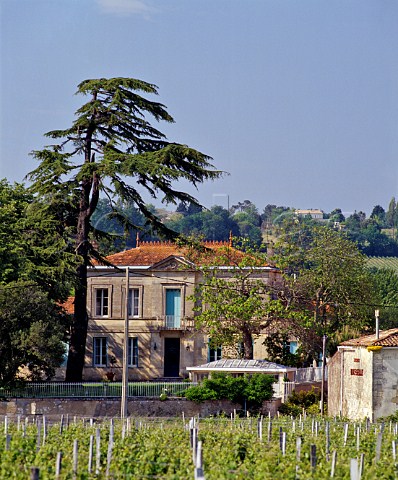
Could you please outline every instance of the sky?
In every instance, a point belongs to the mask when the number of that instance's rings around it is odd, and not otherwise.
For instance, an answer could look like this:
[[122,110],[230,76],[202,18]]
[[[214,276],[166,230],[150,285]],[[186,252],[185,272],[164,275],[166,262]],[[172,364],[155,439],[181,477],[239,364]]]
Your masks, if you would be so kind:
[[203,184],[196,190],[189,184],[178,185],[195,196],[205,206],[235,204],[248,198],[261,210],[269,203],[303,209],[319,208],[327,212],[340,207],[344,212],[365,211],[369,215],[375,205],[380,204],[386,209],[391,198],[398,195],[398,1],[392,0],[0,0],[0,178],[20,182],[38,163],[28,154],[49,144],[44,132],[70,127],[74,113],[87,98],[74,95],[78,84],[84,79],[108,77],[134,77],[159,86],[159,101],[166,105],[176,123],[159,125],[170,141],[184,143],[211,156],[215,167],[229,173],[219,180]]

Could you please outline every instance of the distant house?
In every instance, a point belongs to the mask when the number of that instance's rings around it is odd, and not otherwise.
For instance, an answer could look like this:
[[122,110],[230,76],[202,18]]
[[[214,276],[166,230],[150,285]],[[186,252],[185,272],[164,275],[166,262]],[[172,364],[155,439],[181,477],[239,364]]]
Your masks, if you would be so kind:
[[[188,376],[187,368],[221,358],[224,354],[222,347],[217,349],[209,348],[209,337],[195,329],[194,303],[191,296],[202,279],[201,266],[218,264],[211,262],[221,255],[228,259],[225,265],[216,267],[225,274],[244,254],[236,250],[226,242],[207,242],[202,245],[207,249],[192,258],[187,249],[168,242],[140,242],[135,248],[108,256],[107,260],[111,265],[97,265],[89,269],[88,280],[87,308],[89,320],[85,362],[83,376],[85,380],[98,380],[111,373],[120,381],[122,369],[125,310],[128,303],[129,319],[128,360],[130,380],[149,380],[161,378],[183,378]],[[280,278],[280,272],[276,268],[265,265],[257,270],[257,275],[268,284],[272,284]],[[264,347],[261,340],[254,344],[254,358],[264,358]],[[126,292],[126,270],[128,266],[129,272],[129,286]]]
[[316,209],[297,209],[294,214],[300,217],[305,217],[309,215],[312,219],[316,220],[320,220],[323,219],[324,213],[322,210]]
[[341,415],[352,420],[359,420],[367,417],[371,420],[397,413],[398,405],[398,328],[379,332],[379,338],[374,334],[346,341],[340,344],[336,353],[328,364],[328,414],[332,416]]

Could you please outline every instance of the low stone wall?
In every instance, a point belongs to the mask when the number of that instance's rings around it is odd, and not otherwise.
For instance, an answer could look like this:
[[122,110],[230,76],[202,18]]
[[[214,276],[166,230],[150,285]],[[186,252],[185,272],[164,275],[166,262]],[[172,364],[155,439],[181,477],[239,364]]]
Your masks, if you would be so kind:
[[[14,416],[19,415],[25,416],[30,415],[44,415],[49,417],[64,415],[93,418],[100,417],[119,417],[121,408],[120,399],[81,399],[73,398],[51,399],[24,399],[18,398],[0,402],[0,415]],[[183,411],[186,417],[198,416],[205,417],[222,413],[229,415],[235,411],[242,411],[241,405],[225,400],[215,401],[217,400],[208,401],[198,404],[183,398],[170,398],[164,401],[153,398],[130,398],[128,402],[128,415],[140,417],[167,417],[182,416]],[[281,403],[280,399],[264,402],[261,414],[275,416],[278,408]]]

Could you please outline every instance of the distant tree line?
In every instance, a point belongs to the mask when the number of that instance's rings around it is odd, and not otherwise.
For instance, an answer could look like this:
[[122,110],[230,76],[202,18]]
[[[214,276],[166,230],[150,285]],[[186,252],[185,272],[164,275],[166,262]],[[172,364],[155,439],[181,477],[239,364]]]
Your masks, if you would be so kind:
[[[221,206],[215,205],[208,209],[193,203],[179,203],[174,211],[158,208],[151,204],[147,205],[148,210],[158,217],[166,227],[184,235],[195,235],[209,241],[227,241],[231,236],[249,239],[252,245],[268,244],[270,248],[280,235],[281,226],[287,219],[296,218],[294,208],[269,204],[265,206],[262,212],[249,200],[245,200],[227,209]],[[363,211],[357,211],[346,217],[339,207],[325,214],[323,220],[315,220],[308,216],[301,220],[310,225],[323,225],[346,233],[349,239],[356,243],[360,251],[368,256],[398,256],[397,230],[398,222],[398,205],[393,197],[386,212],[381,205],[375,205],[368,219]],[[141,240],[155,240],[160,238],[146,220],[143,214],[129,202],[112,204],[108,199],[101,199],[92,218],[92,223],[102,250],[107,253],[115,252],[125,248],[134,248],[138,234]]]

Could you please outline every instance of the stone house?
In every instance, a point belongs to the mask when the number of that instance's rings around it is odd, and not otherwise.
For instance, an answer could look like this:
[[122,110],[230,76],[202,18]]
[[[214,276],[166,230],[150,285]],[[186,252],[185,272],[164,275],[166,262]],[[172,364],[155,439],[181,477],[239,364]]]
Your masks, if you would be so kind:
[[312,219],[317,220],[322,220],[324,215],[323,211],[319,209],[296,209],[295,211],[295,215],[299,217],[303,217],[310,216]]
[[[188,376],[187,368],[220,358],[222,350],[209,348],[209,340],[206,335],[194,329],[194,303],[191,297],[202,278],[200,266],[211,265],[214,258],[226,252],[228,260],[225,265],[215,267],[226,272],[244,255],[225,242],[205,242],[205,252],[192,256],[188,249],[169,242],[140,242],[135,248],[106,257],[110,265],[95,265],[89,269],[88,280],[87,308],[89,319],[85,364],[83,375],[85,380],[99,380],[106,375],[117,380],[122,378],[122,366],[125,310],[128,302],[129,319],[128,360],[130,381],[166,378],[184,378]],[[276,268],[266,265],[258,269],[258,276],[270,285],[278,281],[280,274]],[[254,346],[254,358],[264,358],[264,347],[259,339]],[[129,272],[129,287],[126,293],[126,273],[127,267]]]
[[330,416],[340,415],[355,421],[368,417],[371,421],[396,413],[398,402],[398,328],[379,332],[378,337],[374,334],[346,341],[340,344],[337,351],[328,364],[328,412]]

